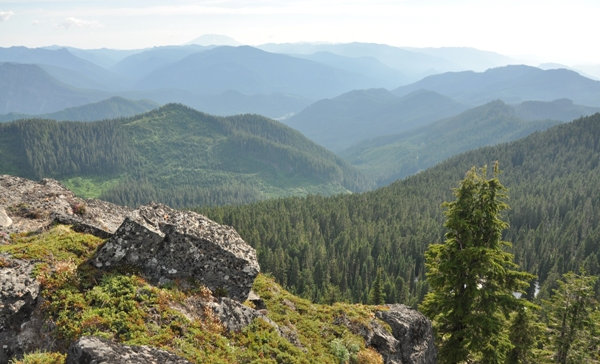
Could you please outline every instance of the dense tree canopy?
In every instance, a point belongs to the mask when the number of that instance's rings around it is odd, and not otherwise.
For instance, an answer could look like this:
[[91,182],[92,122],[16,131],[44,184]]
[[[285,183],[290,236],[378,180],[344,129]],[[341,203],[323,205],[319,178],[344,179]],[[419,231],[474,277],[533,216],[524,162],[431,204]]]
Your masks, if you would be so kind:
[[[426,293],[424,253],[429,243],[443,240],[445,230],[441,203],[452,199],[451,189],[471,166],[489,164],[497,159],[502,167],[501,177],[510,194],[510,208],[504,218],[511,224],[504,232],[502,239],[514,243],[510,251],[522,269],[538,276],[541,297],[549,297],[560,275],[569,271],[577,271],[582,265],[590,275],[600,274],[600,217],[600,114],[588,117],[541,132],[515,142],[480,149],[457,156],[431,169],[372,192],[326,198],[315,196],[272,200],[245,206],[232,206],[201,210],[212,218],[236,228],[245,240],[256,248],[262,269],[273,274],[277,280],[299,294],[317,301],[326,300],[326,295],[336,294],[346,300],[366,303],[379,266],[382,270],[383,289],[386,302],[400,302],[416,305]],[[533,297],[536,284],[531,284],[528,296]]]

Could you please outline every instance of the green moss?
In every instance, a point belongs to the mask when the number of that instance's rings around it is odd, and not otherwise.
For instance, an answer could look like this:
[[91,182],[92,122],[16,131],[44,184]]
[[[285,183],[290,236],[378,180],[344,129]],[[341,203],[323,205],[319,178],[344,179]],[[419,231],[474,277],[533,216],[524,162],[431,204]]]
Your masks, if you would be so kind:
[[31,353],[24,355],[23,359],[19,360],[15,360],[11,361],[11,364],[64,364],[66,360],[66,355],[61,353],[51,352],[37,352],[35,353]]
[[351,364],[357,361],[357,353],[365,349],[364,340],[344,325],[339,325],[339,320],[343,320],[355,327],[367,326],[370,321],[374,319],[374,310],[382,307],[355,304],[337,303],[330,305],[313,304],[309,301],[293,295],[279,286],[273,279],[265,275],[259,275],[255,280],[253,289],[263,298],[267,307],[267,316],[281,327],[286,327],[291,331],[296,333],[298,340],[303,347],[303,357],[310,362],[327,363],[340,363],[340,353],[344,351],[348,353],[348,359]]
[[51,264],[57,262],[71,262],[75,264],[79,264],[89,257],[104,240],[88,234],[83,234],[74,232],[67,226],[61,225],[57,225],[48,231],[41,234],[14,234],[11,236],[13,244],[0,246],[0,252],[8,253],[16,258],[34,260]]

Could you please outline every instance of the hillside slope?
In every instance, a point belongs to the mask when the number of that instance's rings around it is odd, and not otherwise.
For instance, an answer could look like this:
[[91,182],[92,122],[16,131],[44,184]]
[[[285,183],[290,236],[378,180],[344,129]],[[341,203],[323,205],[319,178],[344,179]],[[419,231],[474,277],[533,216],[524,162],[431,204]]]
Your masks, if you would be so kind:
[[299,133],[275,121],[256,115],[242,115],[222,118],[204,114],[181,105],[169,104],[153,111],[130,118],[87,123],[43,120],[22,120],[0,125],[0,173],[8,173],[32,178],[51,177],[59,178],[80,193],[124,204],[135,205],[150,201],[159,201],[178,206],[187,206],[247,202],[272,197],[313,193],[331,194],[361,190],[370,185],[367,179],[335,155],[305,138]]
[[379,185],[384,185],[413,174],[430,167],[448,158],[463,152],[488,145],[493,145],[518,139],[539,130],[543,130],[559,122],[550,120],[527,121],[520,119],[514,108],[500,101],[495,101],[484,105],[468,110],[456,116],[438,121],[420,128],[400,134],[377,138],[360,143],[339,153],[342,157],[367,174],[376,178]]
[[[416,304],[425,292],[423,254],[429,243],[442,241],[444,232],[442,202],[452,200],[452,189],[470,168],[499,161],[501,182],[508,188],[510,209],[505,216],[511,225],[503,237],[512,243],[516,259],[523,269],[538,275],[542,295],[547,295],[560,274],[583,267],[588,274],[600,275],[600,226],[594,222],[600,219],[600,113],[565,124],[562,124],[513,142],[479,149],[459,155],[421,173],[372,192],[327,198],[314,197],[277,200],[237,207],[205,209],[208,216],[234,227],[256,249],[261,266],[293,291],[303,296],[318,300],[341,297],[358,302],[365,302],[380,267],[383,273],[383,286],[388,302],[405,302]],[[268,228],[277,225],[277,231]]]

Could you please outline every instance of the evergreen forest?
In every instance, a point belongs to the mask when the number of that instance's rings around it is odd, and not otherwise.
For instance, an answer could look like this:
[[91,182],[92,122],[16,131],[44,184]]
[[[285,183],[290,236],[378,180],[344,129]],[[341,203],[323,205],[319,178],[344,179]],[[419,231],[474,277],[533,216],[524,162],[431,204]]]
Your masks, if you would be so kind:
[[428,289],[425,277],[424,254],[430,244],[443,241],[445,232],[442,202],[452,200],[452,189],[472,166],[492,165],[497,160],[502,171],[499,177],[507,188],[509,209],[502,214],[509,225],[501,238],[511,243],[515,261],[522,269],[536,276],[527,289],[527,296],[548,297],[563,274],[581,269],[592,275],[600,274],[600,184],[600,113],[542,131],[517,141],[479,149],[456,156],[430,169],[372,192],[330,197],[312,196],[264,201],[244,206],[231,206],[199,209],[211,218],[234,227],[257,251],[262,269],[273,274],[279,282],[295,293],[318,302],[348,301],[353,302],[368,302],[375,283],[381,287],[385,302],[402,302],[414,306],[421,302]]

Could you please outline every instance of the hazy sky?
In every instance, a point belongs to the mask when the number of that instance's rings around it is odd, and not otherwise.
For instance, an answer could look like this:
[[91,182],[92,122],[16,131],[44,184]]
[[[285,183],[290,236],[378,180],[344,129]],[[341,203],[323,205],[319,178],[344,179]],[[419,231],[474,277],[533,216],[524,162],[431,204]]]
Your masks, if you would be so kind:
[[70,0],[10,1],[0,0],[0,47],[22,45],[32,47],[52,45],[65,45],[83,48],[141,48],[150,46],[185,43],[203,34],[223,34],[250,45],[272,42],[320,41],[331,42],[347,42],[356,41],[384,43],[399,46],[424,47],[465,46],[494,51],[508,55],[528,55],[549,62],[600,64],[600,47],[598,43],[600,8],[600,0],[372,0],[278,0],[215,0],[199,1],[177,0]]

